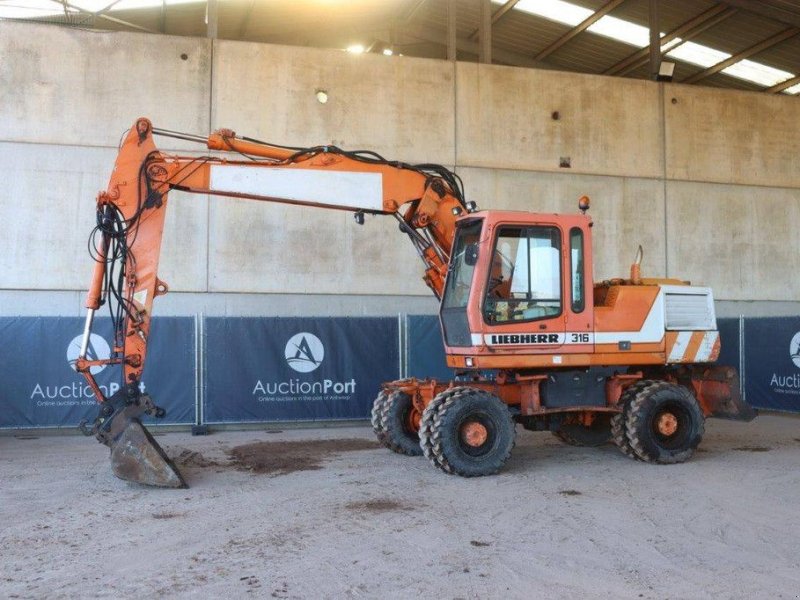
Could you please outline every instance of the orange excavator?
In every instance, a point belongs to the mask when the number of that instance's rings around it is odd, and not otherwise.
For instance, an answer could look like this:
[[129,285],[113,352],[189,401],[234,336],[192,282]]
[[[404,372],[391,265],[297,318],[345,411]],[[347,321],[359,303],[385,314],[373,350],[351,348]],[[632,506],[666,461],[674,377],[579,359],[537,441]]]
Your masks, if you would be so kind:
[[[371,424],[380,443],[401,454],[424,455],[442,471],[469,477],[495,473],[505,464],[514,445],[516,423],[530,430],[551,431],[568,445],[598,445],[613,441],[627,456],[647,462],[672,463],[687,461],[702,439],[706,416],[751,420],[756,413],[742,401],[735,369],[713,365],[720,351],[712,291],[673,279],[647,279],[640,276],[641,247],[628,278],[593,283],[592,242],[588,197],[579,199],[580,214],[561,215],[479,209],[465,200],[459,176],[440,165],[392,162],[371,151],[346,151],[331,145],[301,148],[273,145],[222,129],[207,137],[154,128],[149,120],[141,117],[124,137],[108,188],[97,197],[97,223],[89,240],[95,264],[88,295],[83,344],[76,364],[100,403],[97,418],[81,427],[111,449],[112,471],[122,479],[155,486],[185,487],[181,474],[139,420],[145,413],[159,418],[165,414],[139,386],[146,358],[154,299],[169,291],[157,273],[168,193],[173,190],[352,211],[360,224],[366,214],[393,215],[424,262],[424,281],[440,301],[440,321],[448,363],[455,373],[454,381],[408,379],[384,383],[373,405]],[[86,354],[94,316],[102,305],[109,305],[114,329],[113,352],[109,359],[89,360]],[[154,134],[202,143],[216,154],[204,156],[170,155],[156,149]],[[101,365],[119,365],[124,382],[114,396],[105,397],[90,368]]]

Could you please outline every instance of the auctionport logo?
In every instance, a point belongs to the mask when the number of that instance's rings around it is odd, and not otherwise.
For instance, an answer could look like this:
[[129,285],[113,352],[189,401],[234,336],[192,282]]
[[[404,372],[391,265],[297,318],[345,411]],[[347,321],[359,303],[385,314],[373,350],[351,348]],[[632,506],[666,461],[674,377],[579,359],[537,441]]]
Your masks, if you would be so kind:
[[[86,358],[89,360],[104,360],[110,358],[110,348],[106,340],[97,334],[91,334],[88,345]],[[71,369],[76,370],[76,364],[84,336],[80,335],[74,338],[68,345],[66,356]],[[101,372],[105,369],[105,365],[99,365],[90,367],[90,374],[95,375]]]
[[[93,391],[90,386],[77,380],[73,380],[68,383],[61,382],[36,382],[30,394],[30,400],[35,402],[37,407],[48,407],[95,406],[96,402]],[[91,334],[87,350],[86,358],[90,360],[102,360],[110,358],[111,350],[105,339],[96,334]],[[69,366],[75,371],[83,336],[79,335],[72,339],[67,346],[66,356]],[[106,397],[110,397],[119,390],[120,385],[114,381],[106,385],[98,385]],[[90,367],[91,374],[96,375],[105,369],[105,364]],[[144,384],[140,382],[140,388],[144,393]]]
[[293,370],[303,373],[308,373],[317,369],[323,361],[325,352],[324,347],[320,339],[311,333],[302,332],[295,335],[288,340],[285,349],[285,357],[288,364]]
[[800,332],[797,332],[792,339],[789,346],[789,351],[790,357],[792,361],[796,366],[800,368]]

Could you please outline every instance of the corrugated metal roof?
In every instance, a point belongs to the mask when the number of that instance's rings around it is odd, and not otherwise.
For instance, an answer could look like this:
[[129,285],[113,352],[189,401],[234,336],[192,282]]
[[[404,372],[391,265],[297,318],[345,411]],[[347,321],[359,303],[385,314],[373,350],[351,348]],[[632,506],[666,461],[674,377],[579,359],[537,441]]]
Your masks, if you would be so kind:
[[[218,36],[223,38],[297,45],[343,48],[358,42],[379,52],[388,44],[403,54],[441,58],[446,56],[447,0],[235,0],[218,0]],[[673,31],[704,12],[719,6],[728,7],[734,14],[691,38],[693,42],[735,55],[793,26],[800,28],[800,0],[659,0],[660,30],[666,33]],[[571,26],[549,20],[514,8],[496,22],[492,30],[492,45],[496,62],[531,66],[536,55],[570,30]],[[542,66],[578,72],[601,73],[639,50],[634,46],[584,31],[547,56]],[[196,3],[156,8],[111,12],[112,16],[139,28],[176,35],[206,36],[206,3],[201,0]],[[456,0],[457,34],[459,42],[459,60],[476,60],[478,48],[477,30],[481,14],[479,0]],[[750,59],[793,74],[800,74],[800,34],[753,55]],[[649,18],[649,0],[625,0],[609,14],[646,28]],[[110,22],[94,15],[83,14],[70,17],[48,17],[48,21],[107,29],[126,29],[126,24]],[[702,85],[760,90],[762,86],[719,73],[701,80]],[[673,80],[680,81],[704,69],[678,62]],[[605,6],[608,0],[567,0],[592,11]],[[646,65],[634,69],[625,75],[636,78],[648,78],[649,70]],[[495,2],[491,10],[498,11],[503,5]]]

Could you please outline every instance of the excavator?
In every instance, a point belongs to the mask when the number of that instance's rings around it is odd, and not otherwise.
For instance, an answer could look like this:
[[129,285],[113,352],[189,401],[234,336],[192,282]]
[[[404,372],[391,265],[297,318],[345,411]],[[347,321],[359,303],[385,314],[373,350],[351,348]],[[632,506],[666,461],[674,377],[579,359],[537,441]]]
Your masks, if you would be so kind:
[[[549,214],[481,209],[465,199],[461,179],[442,165],[392,162],[372,151],[347,151],[334,146],[290,147],[267,143],[222,129],[206,137],[157,128],[146,118],[139,118],[123,138],[107,190],[98,193],[95,225],[89,244],[94,263],[81,350],[76,365],[99,401],[96,419],[80,427],[110,449],[113,473],[121,479],[152,486],[186,487],[182,474],[140,421],[144,414],[162,418],[166,412],[139,386],[147,355],[154,299],[169,292],[157,269],[170,190],[350,211],[361,225],[366,214],[392,216],[423,260],[425,282],[440,302],[439,318],[448,364],[455,371],[453,381],[414,378],[383,383],[372,408],[371,423],[380,444],[402,455],[422,455],[443,472],[469,477],[496,474],[508,460],[515,442],[516,423],[532,431],[550,431],[568,445],[595,446],[613,441],[626,456],[645,462],[668,464],[689,460],[703,437],[705,417],[751,420],[756,414],[741,398],[736,369],[714,365],[720,350],[712,290],[675,279],[642,278],[640,246],[628,278],[593,282],[592,227],[587,196],[581,197],[576,214]],[[108,359],[88,359],[87,350],[95,313],[106,304],[113,320],[113,351]],[[153,136],[164,136],[203,144],[214,153],[202,156],[175,155],[158,151]],[[106,398],[90,369],[113,364],[122,371],[120,390]]]

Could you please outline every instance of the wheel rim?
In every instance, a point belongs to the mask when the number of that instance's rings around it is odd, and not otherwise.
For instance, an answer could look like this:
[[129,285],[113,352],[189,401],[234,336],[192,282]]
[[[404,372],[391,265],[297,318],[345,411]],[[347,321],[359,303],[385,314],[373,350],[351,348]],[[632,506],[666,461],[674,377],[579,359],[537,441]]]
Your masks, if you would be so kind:
[[692,419],[687,409],[678,402],[667,402],[654,413],[651,422],[651,430],[654,438],[659,445],[667,449],[678,449],[684,447],[688,440],[690,433]]
[[463,442],[469,446],[475,448],[479,447],[485,443],[488,437],[488,431],[484,425],[478,422],[468,422],[462,426],[460,434]]
[[404,427],[408,433],[416,435],[420,428],[421,422],[421,415],[413,406],[404,411],[403,419]]
[[663,412],[658,418],[656,425],[658,432],[663,436],[668,437],[674,434],[678,428],[678,419],[672,412]]
[[496,428],[493,422],[487,415],[479,414],[467,415],[459,424],[458,429],[458,438],[460,448],[467,454],[471,456],[482,456],[491,450],[494,446],[496,438]]

